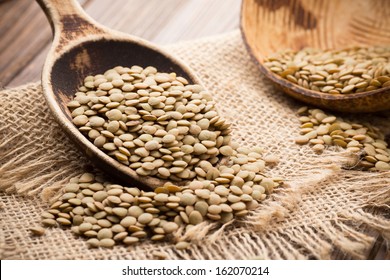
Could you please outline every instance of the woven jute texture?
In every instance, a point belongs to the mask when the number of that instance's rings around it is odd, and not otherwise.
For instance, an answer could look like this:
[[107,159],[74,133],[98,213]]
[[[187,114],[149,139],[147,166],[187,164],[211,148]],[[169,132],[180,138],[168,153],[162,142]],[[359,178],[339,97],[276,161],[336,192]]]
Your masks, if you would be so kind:
[[[267,175],[285,178],[286,184],[279,188],[256,209],[247,216],[223,227],[215,223],[205,222],[186,234],[185,238],[195,244],[190,249],[183,251],[176,251],[171,241],[155,243],[146,240],[138,245],[127,247],[119,245],[112,249],[89,249],[84,239],[73,235],[69,229],[55,228],[46,230],[46,234],[41,237],[30,236],[29,227],[39,225],[40,213],[48,207],[49,200],[61,191],[61,187],[72,177],[94,169],[90,163],[65,136],[53,119],[45,103],[39,82],[0,92],[0,216],[0,259],[152,259],[155,252],[163,252],[171,259],[250,259],[254,258],[277,259],[328,259],[339,251],[346,257],[355,259],[364,258],[373,245],[374,236],[380,235],[387,243],[390,239],[390,173],[375,173],[347,170],[342,167],[349,159],[341,151],[330,147],[321,155],[315,154],[309,146],[298,146],[293,142],[299,131],[299,122],[295,112],[301,104],[287,97],[272,85],[262,76],[246,51],[239,32],[235,31],[226,35],[168,46],[167,50],[181,58],[193,68],[205,85],[214,95],[221,115],[233,124],[233,140],[244,146],[258,145],[264,147],[267,155],[277,155],[281,161],[278,165],[267,170]],[[386,122],[387,115],[355,116],[355,121],[369,121],[376,126]]]

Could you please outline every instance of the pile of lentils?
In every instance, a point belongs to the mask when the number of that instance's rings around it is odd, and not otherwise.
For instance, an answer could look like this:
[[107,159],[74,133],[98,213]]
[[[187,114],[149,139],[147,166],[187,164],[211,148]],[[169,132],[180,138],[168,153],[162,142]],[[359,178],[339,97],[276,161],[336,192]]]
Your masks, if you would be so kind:
[[296,143],[302,145],[309,143],[315,152],[320,153],[328,146],[334,145],[339,146],[354,154],[359,155],[359,160],[355,168],[373,171],[390,171],[390,150],[383,134],[378,128],[367,124],[352,123],[330,114],[326,114],[323,110],[317,109],[310,109],[307,107],[303,107],[298,110],[299,118],[301,123],[300,130],[301,135],[295,139]]
[[325,51],[307,48],[297,52],[289,51],[280,52],[266,58],[264,65],[269,68],[272,72],[291,82],[308,89],[324,93],[335,94],[349,94],[369,91],[390,86],[390,47],[357,47],[336,51]]
[[[132,245],[147,238],[153,241],[168,240],[173,240],[177,249],[187,249],[191,243],[179,238],[173,238],[173,234],[181,228],[185,231],[191,230],[192,227],[206,221],[211,221],[223,224],[231,221],[236,217],[242,217],[258,207],[260,203],[277,187],[283,182],[281,178],[269,178],[264,175],[265,164],[275,164],[276,159],[272,156],[262,157],[263,150],[259,147],[250,148],[235,147],[227,165],[222,165],[217,168],[212,166],[209,162],[203,161],[198,170],[198,179],[187,182],[185,186],[178,186],[168,182],[152,191],[144,191],[134,187],[129,187],[108,182],[103,177],[87,173],[72,179],[63,189],[63,194],[42,215],[42,224],[47,227],[57,226],[68,227],[76,234],[88,238],[87,243],[92,247],[112,247],[116,244]],[[30,230],[37,235],[43,234],[43,229],[35,227]],[[211,179],[207,179],[209,174],[213,174]]]
[[230,124],[220,117],[215,109],[215,104],[210,93],[197,84],[189,84],[185,78],[179,77],[174,73],[159,73],[156,68],[150,66],[145,68],[139,66],[125,67],[118,66],[107,71],[102,75],[89,76],[85,78],[84,85],[80,87],[73,100],[67,104],[75,125],[100,149],[118,161],[128,166],[141,176],[152,176],[173,181],[192,179],[199,175],[196,170],[200,165],[209,163],[216,164],[222,156],[231,156],[233,152],[230,142]]
[[[124,186],[106,181],[103,177],[87,173],[73,179],[63,188],[63,193],[42,216],[42,224],[49,227],[58,225],[71,228],[74,233],[88,238],[87,243],[92,247],[112,247],[116,244],[132,245],[146,238],[155,241],[174,239],[177,249],[186,249],[191,244],[186,240],[172,236],[181,228],[186,231],[205,221],[212,221],[223,224],[231,221],[236,217],[243,217],[256,208],[275,188],[282,184],[282,178],[267,178],[264,173],[267,164],[276,164],[279,160],[273,155],[264,156],[262,147],[245,148],[231,142],[230,127],[217,113],[211,95],[198,85],[191,85],[183,78],[173,73],[160,73],[153,67],[142,68],[138,66],[128,67],[115,67],[102,75],[88,76],[74,99],[67,104],[71,111],[74,124],[99,148],[136,171],[140,176],[155,176],[169,181],[152,191],[145,191],[132,186]],[[33,227],[30,232],[37,235],[45,233],[42,228]],[[182,186],[176,186],[175,181],[185,182]],[[224,165],[219,161],[221,156],[225,156]]]

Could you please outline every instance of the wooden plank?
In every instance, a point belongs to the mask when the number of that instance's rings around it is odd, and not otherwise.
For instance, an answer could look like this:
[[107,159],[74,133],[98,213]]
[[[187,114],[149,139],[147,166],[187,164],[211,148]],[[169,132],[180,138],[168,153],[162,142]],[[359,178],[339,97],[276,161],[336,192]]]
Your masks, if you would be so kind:
[[216,1],[202,0],[191,0],[183,7],[178,15],[170,18],[169,22],[160,31],[153,39],[154,42],[161,43],[172,43],[181,40],[189,40],[198,37],[204,37],[222,33],[236,29],[239,27],[239,23],[240,7],[241,1],[233,0]]
[[85,11],[99,22],[108,27],[119,30],[126,33],[141,37],[147,40],[153,41],[154,37],[162,30],[163,30],[171,18],[180,14],[182,7],[188,4],[188,0],[181,1],[175,0],[163,0],[165,1],[155,0],[142,1],[136,0],[118,0],[114,2],[108,7],[104,6],[105,1],[96,1]]
[[[43,45],[48,42],[50,34],[50,28],[44,22],[44,15],[39,13],[39,7],[35,2],[31,1],[15,0],[15,4],[10,8],[15,10],[12,15],[8,14],[6,22],[3,22],[0,28],[2,36],[0,42],[0,80],[1,86],[6,85],[14,76],[21,69],[35,56],[36,52],[40,50]],[[6,2],[0,5],[1,10],[6,9],[3,5],[10,5]]]
[[[230,31],[238,27],[239,19],[240,1],[234,0],[166,0],[162,1],[158,0],[150,0],[146,1],[134,0],[118,0],[114,1],[104,0],[92,0],[86,6],[86,12],[94,19],[108,27],[119,30],[126,33],[138,36],[156,43],[172,43],[181,40],[187,40],[205,36],[215,35],[224,32]],[[44,47],[35,57],[31,62],[9,81],[8,86],[16,86],[27,82],[39,80],[40,74],[48,48]]]
[[10,80],[6,86],[10,88],[25,84],[31,82],[36,82],[40,80],[41,78],[41,74],[43,66],[45,60],[51,45],[51,41],[45,45],[42,50],[38,52],[34,58],[22,69]]
[[104,25],[130,34],[138,36],[156,43],[173,43],[180,40],[186,40],[200,37],[213,35],[238,28],[239,24],[240,1],[234,0],[215,0],[211,1],[207,0],[150,0],[146,1],[132,0],[118,0],[114,2],[108,7],[102,4],[106,1],[95,1],[87,8],[87,13]]
[[[0,87],[8,85],[20,72],[24,70],[27,66],[41,51],[43,47],[50,43],[51,39],[51,32],[50,27],[44,14],[39,6],[35,1],[27,0],[14,0],[0,3],[0,14],[5,15],[0,22],[0,32],[1,36],[0,45]],[[82,4],[87,1],[81,0]]]
[[2,38],[7,31],[11,28],[14,22],[13,21],[16,13],[20,14],[24,10],[24,6],[22,2],[20,1],[12,1],[8,0],[4,1],[0,0],[0,8],[2,12],[0,19],[0,37]]

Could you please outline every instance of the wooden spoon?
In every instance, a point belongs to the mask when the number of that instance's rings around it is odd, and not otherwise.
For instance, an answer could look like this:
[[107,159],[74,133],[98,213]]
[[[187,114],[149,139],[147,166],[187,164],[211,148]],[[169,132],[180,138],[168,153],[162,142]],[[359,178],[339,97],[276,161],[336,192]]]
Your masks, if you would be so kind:
[[37,0],[46,14],[51,24],[54,35],[53,43],[43,68],[42,77],[42,84],[44,95],[55,119],[66,133],[97,166],[126,183],[135,183],[134,186],[155,188],[162,185],[164,181],[154,177],[142,177],[137,175],[135,171],[113,159],[95,146],[73,125],[71,115],[66,105],[72,98],[86,76],[101,73],[118,65],[125,66],[139,65],[144,67],[149,66],[155,66],[160,72],[174,72],[185,78],[191,83],[201,84],[199,80],[188,67],[178,60],[145,40],[109,29],[97,23],[84,12],[78,2],[74,0]]
[[278,86],[282,88],[285,93],[304,102],[320,107],[343,112],[372,112],[390,109],[390,87],[383,88],[367,92],[339,95],[328,94],[306,89],[290,82],[273,73],[263,65],[264,58],[278,51],[289,49],[296,51],[309,47],[320,49],[339,49],[354,46],[390,45],[390,6],[388,0],[276,0],[243,0],[241,12],[241,29],[246,45],[258,64],[262,73]]

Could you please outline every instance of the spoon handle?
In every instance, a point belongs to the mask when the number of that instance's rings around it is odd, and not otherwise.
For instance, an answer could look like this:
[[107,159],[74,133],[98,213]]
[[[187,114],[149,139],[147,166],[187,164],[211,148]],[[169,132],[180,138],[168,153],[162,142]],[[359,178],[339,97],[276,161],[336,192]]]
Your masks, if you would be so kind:
[[53,43],[56,47],[56,52],[60,53],[63,47],[73,41],[77,41],[80,39],[89,35],[102,34],[107,34],[103,27],[94,20],[88,15],[86,14],[77,0],[36,0],[45,13],[51,25],[54,36]]

